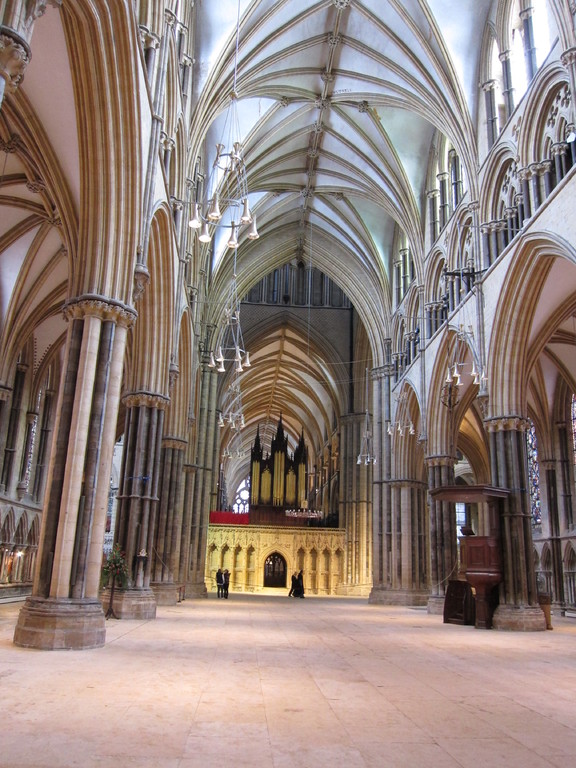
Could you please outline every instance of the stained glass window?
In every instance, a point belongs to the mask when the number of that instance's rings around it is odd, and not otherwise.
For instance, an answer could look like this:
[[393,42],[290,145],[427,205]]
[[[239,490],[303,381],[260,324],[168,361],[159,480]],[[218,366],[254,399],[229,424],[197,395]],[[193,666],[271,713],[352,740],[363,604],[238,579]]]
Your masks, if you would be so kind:
[[249,510],[250,489],[249,478],[243,480],[238,488],[234,503],[232,508],[235,513],[247,513]]
[[540,526],[542,521],[541,513],[540,484],[538,450],[536,431],[533,423],[530,420],[530,427],[526,432],[528,460],[528,474],[532,521],[533,526]]

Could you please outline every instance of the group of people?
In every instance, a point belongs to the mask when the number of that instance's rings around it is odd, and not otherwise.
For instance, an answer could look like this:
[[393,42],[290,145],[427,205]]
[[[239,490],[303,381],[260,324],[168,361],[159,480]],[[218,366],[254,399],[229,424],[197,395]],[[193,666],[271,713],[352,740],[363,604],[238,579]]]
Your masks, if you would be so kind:
[[299,573],[294,572],[291,578],[291,587],[288,596],[304,598],[303,572],[301,569]]
[[217,596],[219,598],[228,599],[229,592],[230,574],[228,568],[223,571],[219,568],[216,574]]

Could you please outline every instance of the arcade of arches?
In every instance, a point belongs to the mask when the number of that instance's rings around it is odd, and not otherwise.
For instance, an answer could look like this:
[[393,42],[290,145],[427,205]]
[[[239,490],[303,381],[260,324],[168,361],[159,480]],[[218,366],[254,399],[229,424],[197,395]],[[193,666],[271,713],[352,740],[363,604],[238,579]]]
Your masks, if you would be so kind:
[[[308,594],[363,594],[371,604],[417,605],[440,614],[450,582],[462,578],[461,540],[495,540],[499,557],[492,626],[498,629],[545,630],[539,593],[545,592],[558,611],[576,610],[576,499],[574,394],[576,390],[576,111],[576,6],[567,0],[479,0],[452,4],[439,0],[219,0],[3,0],[0,36],[0,595],[25,598],[13,638],[19,646],[89,648],[104,644],[107,593],[100,589],[103,553],[114,541],[124,551],[129,572],[127,587],[116,591],[115,610],[122,617],[154,618],[157,605],[206,596],[218,566],[231,570],[231,590],[278,590],[302,567]],[[214,153],[231,110],[237,113],[249,204],[257,231],[240,228],[236,248],[216,225],[209,243],[189,223],[210,182]],[[250,455],[258,434],[265,452],[281,420],[288,464],[302,440],[306,448],[305,472],[279,480],[297,494],[296,525],[250,522]],[[251,366],[219,362],[221,339],[234,323]],[[235,203],[226,176],[218,189],[223,210]]]

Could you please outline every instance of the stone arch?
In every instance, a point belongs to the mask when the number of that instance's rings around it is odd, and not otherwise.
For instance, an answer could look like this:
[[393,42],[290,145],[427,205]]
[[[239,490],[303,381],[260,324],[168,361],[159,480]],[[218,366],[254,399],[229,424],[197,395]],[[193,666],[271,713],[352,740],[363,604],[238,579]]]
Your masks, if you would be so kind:
[[262,571],[263,575],[263,586],[266,588],[286,588],[288,573],[288,561],[284,554],[275,549],[263,555]]
[[150,241],[150,256],[147,262],[151,280],[139,301],[138,310],[139,314],[133,331],[130,360],[131,364],[126,383],[129,390],[138,391],[142,390],[167,396],[169,392],[169,369],[174,317],[174,293],[171,287],[174,283],[175,275],[174,263],[171,246],[169,212],[163,205],[157,212],[152,222]]
[[519,166],[525,166],[535,162],[540,162],[545,156],[546,138],[549,144],[566,141],[567,127],[570,120],[570,106],[572,99],[566,70],[558,64],[539,70],[536,76],[535,85],[529,92],[525,109],[526,114],[535,115],[537,119],[524,121],[519,125],[518,145]]
[[[539,334],[533,327],[539,307],[550,306],[546,302],[546,292],[551,289],[551,282],[557,260],[560,273],[566,261],[575,263],[576,251],[565,241],[548,233],[536,232],[525,237],[522,247],[509,271],[501,291],[488,348],[488,370],[491,416],[504,415],[527,415],[527,392],[530,373],[553,328],[552,322],[542,323]],[[557,289],[559,279],[566,283],[564,304],[562,311],[569,314],[573,304],[570,279],[565,275],[556,279],[552,287]],[[554,302],[557,306],[564,303],[556,296]]]

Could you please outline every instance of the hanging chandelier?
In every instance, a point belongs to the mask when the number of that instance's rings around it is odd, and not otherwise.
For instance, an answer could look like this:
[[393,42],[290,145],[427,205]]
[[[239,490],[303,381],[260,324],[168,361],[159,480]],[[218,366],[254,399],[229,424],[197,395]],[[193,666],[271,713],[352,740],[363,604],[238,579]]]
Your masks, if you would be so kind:
[[409,435],[415,435],[415,429],[412,421],[405,423],[399,422],[389,422],[387,429],[387,434],[392,436],[396,430],[401,438],[406,433]]
[[370,417],[368,407],[368,369],[366,369],[366,386],[365,401],[366,407],[363,434],[359,453],[357,457],[357,465],[365,464],[364,465],[376,464],[376,457],[374,453],[373,442],[373,437]]
[[251,367],[250,356],[245,347],[240,320],[240,301],[238,293],[236,269],[236,253],[235,251],[233,275],[224,309],[224,323],[215,346],[215,351],[210,351],[209,367],[214,368],[220,373],[226,373],[226,363],[233,363],[235,374],[241,374],[245,368]]
[[376,457],[373,450],[373,442],[371,426],[368,410],[366,410],[364,428],[360,450],[360,451],[357,457],[357,465],[366,464],[364,465],[376,464]]
[[223,428],[228,424],[232,430],[239,431],[245,426],[239,377],[236,377],[235,380],[228,390],[224,408],[220,411],[218,419],[218,427]]
[[[461,324],[455,332],[455,342],[452,354],[452,359],[448,365],[446,378],[443,387],[441,401],[449,408],[454,407],[460,401],[459,391],[464,385],[462,377],[466,372],[466,367],[471,369],[467,372],[472,378],[472,384],[481,388],[485,387],[487,379],[486,373],[479,362],[479,358],[474,341],[474,334],[471,325],[467,331]],[[472,362],[466,362],[465,357],[468,349],[472,358]]]
[[240,0],[237,15],[233,86],[223,125],[221,141],[216,144],[216,153],[205,185],[202,175],[196,180],[195,198],[191,205],[191,217],[188,226],[198,232],[198,240],[203,243],[210,243],[215,227],[227,227],[231,230],[227,243],[228,248],[237,249],[239,242],[238,238],[241,228],[247,228],[247,239],[254,240],[259,238],[255,218],[250,209],[246,167],[244,159],[238,112],[237,78],[240,25]]

